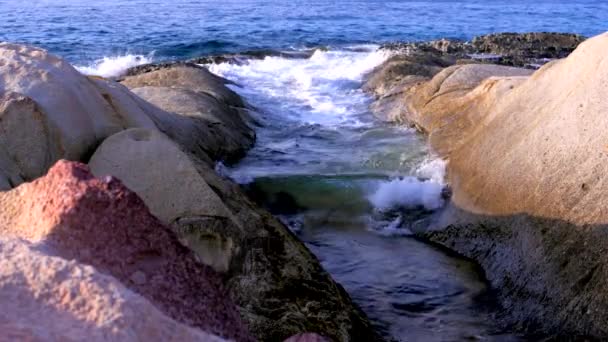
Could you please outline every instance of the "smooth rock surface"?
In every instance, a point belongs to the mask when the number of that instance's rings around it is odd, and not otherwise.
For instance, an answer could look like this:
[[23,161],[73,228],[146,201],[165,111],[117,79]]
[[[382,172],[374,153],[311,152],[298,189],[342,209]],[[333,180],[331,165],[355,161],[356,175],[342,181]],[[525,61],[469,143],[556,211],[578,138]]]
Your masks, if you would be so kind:
[[[246,124],[247,113],[242,109],[231,107],[219,101],[206,93],[183,88],[159,87],[148,87],[136,88],[131,90],[140,97],[165,111],[177,114],[180,117],[170,116],[157,121],[159,126],[173,136],[176,141],[188,140],[182,143],[187,146],[200,146],[211,159],[233,162],[244,156],[247,150],[251,148],[255,140],[255,132]],[[179,137],[171,132],[180,130]]]
[[180,323],[166,316],[146,299],[130,290],[113,277],[103,274],[94,268],[75,261],[69,261],[46,252],[44,246],[34,245],[23,240],[0,238],[0,329],[0,340],[5,341],[143,341],[147,340],[219,342],[226,340]]
[[[507,322],[525,330],[558,338],[602,340],[608,338],[608,297],[604,288],[608,279],[607,236],[608,212],[608,157],[606,128],[608,124],[608,55],[608,32],[584,42],[566,59],[549,63],[526,79],[512,80],[501,78],[484,81],[460,100],[447,102],[440,108],[453,112],[458,103],[474,113],[476,118],[463,130],[459,130],[461,119],[444,122],[440,125],[425,124],[432,137],[436,132],[451,130],[454,134],[442,136],[441,140],[430,140],[448,159],[448,179],[453,191],[451,202],[435,224],[435,230],[421,234],[479,262],[502,302]],[[487,91],[490,86],[507,88],[502,91]],[[456,145],[449,150],[443,146]]]
[[150,213],[141,199],[114,178],[95,179],[85,165],[64,161],[60,161],[43,177],[7,192],[0,193],[0,236],[7,238],[19,238],[44,245],[53,255],[93,266],[100,272],[113,276],[128,288],[144,297],[166,315],[177,321],[226,338],[242,341],[252,340],[226,290],[219,275],[210,268],[197,262],[194,255],[179,243],[173,233]]
[[225,86],[229,81],[213,74],[203,67],[197,66],[191,64],[179,65],[169,65],[149,72],[145,69],[139,72],[131,72],[131,76],[126,77],[120,82],[129,88],[152,87],[167,87],[187,89],[196,92],[205,93],[228,105],[238,107],[246,107],[240,96]]
[[235,250],[230,231],[237,229],[232,213],[201,176],[190,158],[180,150],[178,146],[161,132],[147,129],[131,129],[119,133],[105,140],[92,157],[89,164],[93,173],[99,177],[112,175],[120,179],[142,198],[152,213],[162,221],[172,227],[182,239],[182,243],[197,253],[201,261],[219,271],[227,272]]
[[81,74],[65,61],[39,48],[0,42],[0,117],[2,121],[0,132],[4,147],[0,152],[0,181],[3,190],[43,175],[54,162],[61,158],[73,160],[80,160],[87,157],[102,139],[128,126],[142,124],[127,113],[117,113],[89,79]]

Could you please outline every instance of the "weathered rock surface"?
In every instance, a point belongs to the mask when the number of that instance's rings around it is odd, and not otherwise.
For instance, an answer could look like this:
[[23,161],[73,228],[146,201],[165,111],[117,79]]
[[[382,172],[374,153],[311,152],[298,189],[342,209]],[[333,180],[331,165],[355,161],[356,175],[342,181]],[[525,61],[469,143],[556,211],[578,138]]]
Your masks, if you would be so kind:
[[[465,135],[454,131],[446,132],[457,125],[452,125],[453,121],[457,120],[467,125],[476,123],[480,118],[475,106],[482,102],[490,102],[499,98],[514,85],[523,80],[522,76],[527,76],[531,74],[532,70],[488,64],[463,64],[448,67],[435,75],[432,79],[408,76],[402,78],[412,80],[396,86],[373,103],[371,107],[376,116],[384,120],[405,123],[414,125],[424,132],[431,133],[433,139],[441,141],[433,136],[439,133],[438,127],[448,126],[441,134],[454,134],[464,137]],[[507,77],[511,77],[509,82],[498,82],[491,77]],[[485,81],[485,85],[474,92],[471,91]]]
[[179,150],[175,144],[159,133],[143,129],[133,129],[112,136],[101,145],[91,159],[91,167],[97,175],[110,174],[117,176],[144,199],[153,213],[176,230],[184,242],[194,250],[202,261],[224,272],[231,293],[251,331],[261,341],[281,341],[297,333],[316,331],[337,341],[376,340],[376,336],[365,317],[356,308],[343,288],[334,282],[322,268],[318,261],[288,229],[269,214],[253,204],[236,185],[218,176],[210,166]]
[[140,73],[130,72],[135,75],[126,77],[120,82],[130,89],[144,87],[167,87],[187,89],[196,92],[209,94],[219,101],[231,106],[238,107],[246,107],[241,97],[225,86],[229,81],[221,77],[214,75],[205,68],[191,64],[182,65],[178,64],[177,66],[162,67],[157,70]]
[[54,162],[61,158],[76,160],[84,159],[104,138],[129,126],[145,125],[144,120],[129,112],[116,112],[90,81],[65,61],[48,53],[42,49],[0,42],[0,124],[0,133],[3,147],[0,151],[0,188],[6,189],[43,175]]
[[256,135],[250,127],[250,117],[240,97],[225,86],[228,81],[212,74],[205,69],[194,65],[180,65],[128,78],[125,83],[130,85],[145,84],[165,87],[137,91],[148,102],[135,95],[121,84],[96,77],[85,77],[65,61],[40,49],[15,44],[1,43],[0,48],[0,174],[0,189],[7,190],[23,182],[32,180],[44,174],[53,163],[62,158],[77,161],[86,161],[98,145],[107,137],[124,129],[134,127],[158,128],[177,142],[186,150],[209,163],[215,160],[236,161],[251,147]]
[[[224,272],[228,270],[235,247],[229,231],[236,229],[232,213],[201,176],[190,157],[181,151],[179,147],[161,132],[147,129],[131,129],[116,134],[105,140],[92,157],[89,164],[93,173],[100,177],[111,175],[118,177],[142,198],[152,213],[161,220],[175,229],[184,244],[196,252],[202,262]],[[197,222],[196,231],[192,230]]]
[[43,245],[34,245],[23,240],[0,238],[0,329],[0,341],[75,341],[79,340],[96,341],[142,341],[146,340],[219,342],[226,340],[179,323],[165,315],[146,299],[128,289],[114,278],[102,273],[90,266],[51,255]]
[[529,33],[498,33],[474,37],[470,42],[456,40],[442,39],[433,41],[419,42],[391,43],[383,45],[384,49],[395,51],[401,54],[412,55],[429,54],[434,55],[449,56],[456,59],[469,59],[483,62],[487,62],[510,66],[536,68],[552,59],[564,58],[587,38],[580,35],[565,33],[539,32]]
[[220,102],[213,97],[205,93],[198,92],[183,88],[155,87],[143,87],[132,89],[135,94],[165,111],[177,114],[170,116],[164,115],[156,121],[158,126],[175,140],[182,142],[182,145],[200,147],[212,160],[220,160],[230,163],[242,158],[252,146],[255,140],[255,134],[245,120],[246,116],[243,109],[234,108]]
[[[583,42],[568,58],[547,64],[528,78],[506,77],[487,79],[473,89],[436,103],[438,96],[432,95],[431,110],[413,120],[431,134],[431,143],[448,161],[448,178],[453,194],[451,202],[435,223],[435,229],[421,234],[479,262],[502,301],[508,321],[523,329],[558,337],[607,339],[608,335],[608,297],[604,288],[608,278],[608,261],[606,256],[608,213],[606,204],[608,200],[608,151],[606,147],[608,120],[608,55],[608,32]],[[447,81],[435,82],[443,75],[439,74],[430,82],[421,87],[441,91]]]
[[[4,193],[0,193],[0,235],[5,238],[19,238],[38,243],[55,256],[93,266],[99,271],[115,278],[128,288],[144,297],[166,315],[177,321],[226,338],[246,341],[251,339],[224,287],[220,276],[210,268],[197,262],[195,256],[178,242],[173,233],[149,212],[143,201],[114,178],[96,179],[83,164],[60,161],[43,177]],[[78,305],[78,299],[67,296],[54,299],[69,305]]]
[[[203,160],[220,160],[230,163],[240,159],[253,144],[255,140],[255,134],[251,127],[252,120],[240,97],[224,85],[230,82],[212,74],[206,69],[192,64],[177,64],[158,65],[157,68],[150,66],[137,72],[131,71],[132,76],[126,77],[122,82],[141,98],[152,104],[154,108],[147,109],[159,129],[181,145],[185,150]],[[163,112],[172,113],[169,116]]]

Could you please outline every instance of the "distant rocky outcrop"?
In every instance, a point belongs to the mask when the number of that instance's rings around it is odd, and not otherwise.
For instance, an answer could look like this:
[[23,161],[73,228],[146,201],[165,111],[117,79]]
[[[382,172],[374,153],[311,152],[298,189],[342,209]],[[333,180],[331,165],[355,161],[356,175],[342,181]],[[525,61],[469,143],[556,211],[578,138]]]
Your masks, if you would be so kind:
[[[608,214],[605,204],[608,199],[608,152],[606,148],[608,120],[608,72],[608,32],[584,42],[566,58],[548,63],[528,77],[525,72],[475,64],[447,68],[428,80],[409,87],[394,98],[404,108],[397,116],[429,133],[431,144],[439,154],[448,160],[447,172],[452,194],[449,204],[437,218],[430,230],[417,232],[421,236],[444,245],[479,262],[503,305],[505,322],[523,330],[557,338],[602,340],[608,338],[608,297],[605,290],[608,274],[606,255]],[[493,49],[495,38],[488,38],[484,44]],[[525,41],[521,51],[528,49]]]
[[500,33],[478,36],[469,41],[464,41],[444,39],[422,42],[388,43],[382,46],[383,49],[394,51],[400,54],[412,55],[429,54],[447,56],[457,59],[469,59],[481,62],[487,62],[509,66],[520,67],[536,68],[552,59],[564,58],[574,50],[586,38],[580,35],[565,33],[537,32],[529,33]]

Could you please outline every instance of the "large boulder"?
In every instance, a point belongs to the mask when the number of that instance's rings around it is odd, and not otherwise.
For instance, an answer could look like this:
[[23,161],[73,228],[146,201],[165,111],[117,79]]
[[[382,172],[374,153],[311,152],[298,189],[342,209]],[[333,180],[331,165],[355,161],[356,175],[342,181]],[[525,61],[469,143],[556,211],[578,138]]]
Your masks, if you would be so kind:
[[144,125],[142,121],[126,112],[117,113],[89,79],[81,74],[65,61],[38,48],[0,42],[0,133],[4,149],[0,150],[0,187],[5,190],[26,180],[31,180],[44,174],[49,167],[60,158],[79,160],[87,157],[104,138],[128,126]]
[[[608,257],[606,253],[608,212],[608,157],[607,142],[608,112],[608,32],[583,42],[568,58],[547,64],[528,78],[515,84],[498,97],[486,102],[471,102],[470,106],[480,118],[473,128],[461,132],[467,140],[443,154],[448,158],[448,177],[453,193],[450,204],[438,219],[433,230],[423,235],[479,262],[502,301],[506,316],[521,328],[568,338],[608,339],[608,297],[604,288],[608,278]],[[457,128],[460,120],[444,123],[443,127],[430,126],[430,132],[452,125]],[[464,138],[453,135],[444,137],[443,146]],[[483,93],[486,82],[470,92]],[[497,78],[494,83],[509,82]]]
[[[38,244],[55,256],[93,266],[99,271],[115,278],[132,291],[144,297],[166,315],[178,322],[198,328],[226,338],[247,341],[251,339],[224,287],[220,276],[208,266],[199,263],[194,255],[179,243],[171,230],[150,214],[143,201],[114,178],[95,179],[85,165],[60,161],[43,177],[7,192],[0,193],[0,236],[11,238],[20,238]],[[56,299],[71,304],[70,297],[64,296]]]
[[189,153],[181,152],[177,145],[163,135],[153,130],[131,129],[117,134],[107,139],[92,156],[90,164],[93,172],[99,176],[110,174],[121,179],[142,197],[153,213],[176,231],[183,242],[198,254],[199,259],[223,272],[231,294],[253,334],[261,341],[281,341],[300,332],[316,331],[337,341],[376,340],[377,336],[363,314],[358,310],[342,287],[331,279],[311,252],[282,224],[269,214],[252,203],[235,184],[218,176],[212,168]]
[[121,82],[129,88],[152,87],[167,87],[187,89],[197,92],[209,94],[219,101],[231,106],[238,107],[246,107],[240,96],[225,86],[231,82],[210,72],[206,68],[191,64],[178,64],[163,66],[158,69],[143,69],[136,72],[130,72],[130,76],[125,77]]
[[25,181],[29,181],[41,176],[59,159],[86,161],[101,142],[110,135],[130,127],[158,128],[177,142],[186,150],[210,164],[217,160],[232,162],[243,156],[255,141],[255,134],[250,127],[251,119],[240,97],[226,86],[228,81],[212,74],[205,69],[195,65],[167,68],[127,78],[125,84],[135,86],[153,85],[164,88],[141,89],[137,92],[153,104],[135,95],[124,85],[97,77],[85,77],[65,61],[41,49],[20,45],[0,43],[0,173],[0,189],[7,190]]
[[130,290],[113,277],[102,273],[90,266],[51,255],[45,249],[22,240],[0,238],[0,304],[2,308],[0,315],[0,340],[55,341],[74,341],[78,340],[97,341],[132,341],[155,340],[218,342],[227,340],[177,322],[161,312],[149,301]]
[[[206,93],[198,92],[184,88],[158,87],[142,87],[131,90],[140,97],[165,111],[177,114],[172,116],[162,116],[157,119],[158,126],[172,136],[177,141],[186,140],[182,144],[188,146],[200,146],[212,160],[220,160],[230,163],[242,158],[252,146],[255,140],[255,133],[247,123],[247,114],[245,110],[229,106]],[[179,131],[183,127],[178,135],[172,133],[175,131]]]
[[224,272],[228,270],[236,246],[229,230],[238,229],[232,214],[215,192],[209,187],[198,171],[190,157],[180,150],[178,146],[161,132],[147,129],[130,129],[116,134],[105,140],[92,157],[89,164],[94,174],[100,177],[110,175],[118,177],[132,190],[139,194],[154,215],[174,229],[182,239],[182,243],[194,250],[203,262],[219,271]]

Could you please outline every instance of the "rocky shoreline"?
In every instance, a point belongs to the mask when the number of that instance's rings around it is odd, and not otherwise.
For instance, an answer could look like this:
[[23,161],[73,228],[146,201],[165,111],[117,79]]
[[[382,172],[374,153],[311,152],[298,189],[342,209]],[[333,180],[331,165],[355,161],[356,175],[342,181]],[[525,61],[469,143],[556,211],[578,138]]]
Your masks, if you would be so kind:
[[[229,163],[242,157],[255,141],[254,122],[248,105],[225,85],[229,81],[212,74],[204,68],[190,64],[166,64],[132,72],[120,82],[82,75],[64,60],[34,47],[4,43],[0,45],[0,189],[0,253],[2,257],[0,288],[2,306],[16,309],[0,313],[0,325],[3,335],[32,340],[64,339],[123,340],[155,339],[217,341],[283,341],[295,335],[291,340],[322,341],[314,332],[336,341],[379,340],[364,314],[353,304],[346,291],[325,272],[313,254],[279,221],[250,201],[236,184],[219,176],[214,170],[216,160]],[[38,326],[39,316],[45,314],[48,324]]]
[[[9,309],[0,314],[0,330],[10,338],[36,340],[62,339],[123,340],[157,339],[215,341],[323,341],[321,335],[336,341],[380,341],[367,318],[323,268],[315,256],[277,219],[251,201],[237,185],[215,173],[215,162],[235,163],[255,144],[254,109],[226,86],[229,82],[196,64],[216,58],[135,67],[118,80],[83,76],[65,61],[38,48],[0,43],[0,241],[0,304]],[[371,108],[380,119],[414,126],[428,135],[432,148],[448,162],[448,176],[452,197],[430,226],[415,233],[479,263],[503,305],[504,323],[518,330],[545,336],[563,337],[608,338],[605,324],[608,300],[603,289],[608,273],[605,258],[606,153],[605,136],[608,84],[607,34],[590,39],[568,34],[532,33],[488,35],[466,42],[444,40],[384,45],[394,55],[370,74],[364,88],[377,97]],[[222,56],[217,61],[240,63],[239,56]],[[289,57],[305,58],[307,52]]]
[[[607,211],[603,208],[606,201],[606,124],[608,81],[607,66],[608,33],[581,42],[581,37],[571,35],[527,34],[516,36],[510,34],[481,37],[463,45],[467,54],[472,50],[512,57],[479,61],[473,56],[462,59],[463,44],[445,41],[397,46],[399,52],[369,75],[366,88],[377,97],[372,109],[380,119],[411,125],[428,135],[431,146],[447,163],[448,181],[452,195],[447,207],[439,213],[430,227],[420,228],[417,235],[455,251],[477,262],[483,269],[503,307],[500,317],[506,325],[529,334],[561,339],[607,339],[608,333],[605,323],[608,303],[604,287],[607,277],[605,258]],[[536,71],[519,67],[544,58],[564,58],[550,61]],[[556,53],[547,57],[547,51]]]

